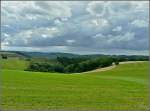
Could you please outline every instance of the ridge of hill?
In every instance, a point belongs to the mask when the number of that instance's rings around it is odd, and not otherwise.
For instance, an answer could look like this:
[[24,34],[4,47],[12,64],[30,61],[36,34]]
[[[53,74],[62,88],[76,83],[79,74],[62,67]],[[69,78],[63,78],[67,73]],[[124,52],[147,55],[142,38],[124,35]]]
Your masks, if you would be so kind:
[[58,57],[63,57],[72,58],[85,57],[90,58],[94,58],[102,56],[107,56],[116,58],[117,57],[127,59],[128,62],[128,59],[132,59],[136,58],[138,59],[140,58],[148,60],[149,58],[148,56],[138,55],[108,55],[100,54],[96,54],[82,55],[69,53],[53,52],[44,52],[46,53],[42,52],[33,52],[17,51],[0,51],[0,55],[4,54],[7,55],[9,56],[7,57],[11,57],[26,58],[43,58],[54,59]]

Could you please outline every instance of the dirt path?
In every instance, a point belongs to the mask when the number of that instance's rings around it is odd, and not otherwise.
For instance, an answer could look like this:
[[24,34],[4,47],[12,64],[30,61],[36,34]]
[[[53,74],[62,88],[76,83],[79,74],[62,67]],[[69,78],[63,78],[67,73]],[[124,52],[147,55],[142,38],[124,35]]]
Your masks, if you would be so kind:
[[127,61],[125,62],[121,62],[118,64],[123,64],[136,63],[146,62],[148,61]]
[[[116,67],[116,65],[114,65],[107,67],[103,68],[99,68],[91,71],[83,72],[81,73],[85,73],[96,72],[100,72],[110,70]],[[127,61],[125,62],[121,62],[118,64],[128,64],[135,63],[148,62],[146,61]]]
[[103,68],[99,68],[91,71],[83,72],[81,73],[85,73],[96,72],[100,72],[110,70],[116,67],[116,65],[114,65],[107,67]]

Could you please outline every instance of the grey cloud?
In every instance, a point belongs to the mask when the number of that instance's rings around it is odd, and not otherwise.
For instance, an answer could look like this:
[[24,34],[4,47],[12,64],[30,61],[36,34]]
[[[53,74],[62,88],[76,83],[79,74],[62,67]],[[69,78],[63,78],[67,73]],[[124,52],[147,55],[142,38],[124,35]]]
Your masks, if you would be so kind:
[[[120,1],[112,2],[102,2],[98,1],[94,2],[84,1],[83,2],[77,1],[71,2],[67,1],[63,2],[53,1],[45,1],[41,2],[37,1],[27,2],[18,2],[2,1],[2,47],[15,47],[13,46],[22,47],[53,47],[57,46],[56,50],[60,51],[62,45],[63,46],[68,47],[64,50],[77,52],[78,46],[84,50],[89,50],[89,53],[96,52],[105,49],[109,50],[113,49],[124,50],[137,50],[135,51],[144,50],[148,50],[148,5],[145,4],[148,2],[118,2]],[[18,3],[21,5],[16,5]]]

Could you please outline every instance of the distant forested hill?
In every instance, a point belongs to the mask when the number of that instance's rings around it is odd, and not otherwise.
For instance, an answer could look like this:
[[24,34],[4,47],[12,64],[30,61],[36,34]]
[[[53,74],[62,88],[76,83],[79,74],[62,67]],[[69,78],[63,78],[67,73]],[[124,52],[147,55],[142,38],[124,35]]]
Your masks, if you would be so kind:
[[35,52],[31,52],[17,51],[0,51],[0,55],[4,54],[9,56],[10,57],[16,57],[14,56],[18,57],[33,58],[33,57],[38,58],[46,58],[53,59],[59,57],[66,57],[70,58],[79,57],[80,55],[65,53],[49,53]]
[[149,60],[149,57],[148,56],[134,55],[108,55],[98,54],[86,55],[82,55],[67,53],[49,53],[37,52],[33,52],[17,51],[0,51],[0,55],[7,55],[8,57],[12,57],[27,58],[41,58],[56,59],[57,57],[61,57],[74,58],[82,57],[91,58],[95,58],[103,56],[107,56],[109,57],[116,58],[120,61],[130,61],[145,60]]

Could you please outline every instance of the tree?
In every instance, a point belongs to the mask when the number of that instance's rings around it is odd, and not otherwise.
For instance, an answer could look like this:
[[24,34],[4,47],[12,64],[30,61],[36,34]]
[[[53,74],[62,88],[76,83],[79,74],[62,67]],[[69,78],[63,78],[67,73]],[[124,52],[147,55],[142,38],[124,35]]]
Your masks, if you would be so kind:
[[50,72],[59,72],[64,73],[62,72],[71,73],[82,72],[89,71],[95,69],[99,67],[106,67],[112,65],[113,59],[110,57],[103,56],[103,57],[94,58],[88,59],[83,57],[75,58],[58,57],[57,58],[55,62],[45,61],[41,61],[35,60],[31,61],[29,66],[27,70],[33,71]]
[[115,61],[115,65],[119,65],[119,61]]
[[8,58],[7,55],[2,54],[1,57],[2,55],[2,59],[7,59]]

